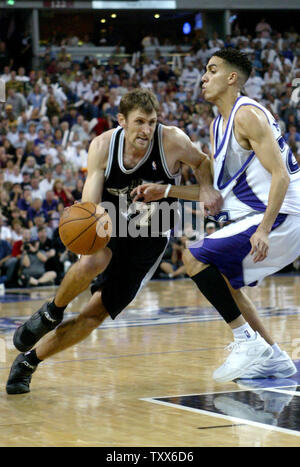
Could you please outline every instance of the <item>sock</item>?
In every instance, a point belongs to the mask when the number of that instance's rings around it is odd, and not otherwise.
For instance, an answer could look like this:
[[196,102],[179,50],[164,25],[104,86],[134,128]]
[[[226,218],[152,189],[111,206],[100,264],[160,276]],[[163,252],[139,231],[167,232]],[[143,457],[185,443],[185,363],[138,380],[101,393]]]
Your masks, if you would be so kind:
[[227,323],[230,323],[241,315],[241,313],[237,306],[221,273],[214,266],[210,265],[210,266],[191,277],[201,292],[216,309]]
[[235,339],[244,340],[252,340],[256,338],[256,334],[247,322],[245,324],[239,327],[232,330]]
[[65,310],[67,306],[61,307],[57,307],[54,302],[54,299],[52,302],[48,304],[48,311],[53,319],[62,319],[64,311]]
[[24,354],[25,359],[29,364],[33,366],[37,366],[42,360],[38,359],[37,355],[36,354],[36,350],[34,349],[25,353]]
[[273,353],[273,354],[271,358],[277,358],[282,352],[279,346],[278,347],[278,343],[277,345],[276,343],[272,345]]

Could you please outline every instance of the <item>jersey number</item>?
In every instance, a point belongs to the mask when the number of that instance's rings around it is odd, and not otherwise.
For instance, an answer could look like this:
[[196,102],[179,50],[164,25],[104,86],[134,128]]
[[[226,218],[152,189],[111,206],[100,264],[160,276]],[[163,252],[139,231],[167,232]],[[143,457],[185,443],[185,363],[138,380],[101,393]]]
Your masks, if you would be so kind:
[[286,159],[287,168],[290,174],[293,174],[299,171],[300,169],[300,168],[296,159],[291,149],[290,149],[287,155],[287,161]]

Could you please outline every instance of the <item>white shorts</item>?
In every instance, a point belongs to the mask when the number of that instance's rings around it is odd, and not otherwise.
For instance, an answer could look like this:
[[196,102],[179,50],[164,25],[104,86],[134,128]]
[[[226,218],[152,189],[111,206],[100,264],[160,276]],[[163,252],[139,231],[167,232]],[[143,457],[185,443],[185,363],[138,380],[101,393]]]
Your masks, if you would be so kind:
[[227,277],[233,288],[237,289],[243,287],[244,285],[253,286],[260,282],[266,277],[278,271],[293,262],[300,254],[300,216],[281,214],[278,215],[276,220],[269,235],[269,249],[268,256],[261,262],[254,263],[253,256],[249,254],[251,249],[250,238],[256,230],[263,217],[263,213],[247,217],[228,225],[205,238],[202,242],[193,244],[189,249],[195,258],[206,264],[211,264],[217,267],[219,271]]

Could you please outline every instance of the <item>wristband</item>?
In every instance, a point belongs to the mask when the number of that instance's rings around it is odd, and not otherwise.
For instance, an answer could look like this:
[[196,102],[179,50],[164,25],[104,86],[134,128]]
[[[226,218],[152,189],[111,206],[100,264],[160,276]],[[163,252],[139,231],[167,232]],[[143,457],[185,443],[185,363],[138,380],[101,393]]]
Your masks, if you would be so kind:
[[167,198],[169,193],[172,186],[171,184],[168,184],[164,193],[164,198]]

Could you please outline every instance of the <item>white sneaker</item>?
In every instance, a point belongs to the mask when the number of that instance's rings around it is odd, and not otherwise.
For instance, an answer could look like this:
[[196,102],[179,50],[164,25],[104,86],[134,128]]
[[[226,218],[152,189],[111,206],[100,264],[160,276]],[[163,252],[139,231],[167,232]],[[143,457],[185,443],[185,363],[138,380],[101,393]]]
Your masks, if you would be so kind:
[[256,339],[240,340],[237,339],[226,348],[232,351],[225,362],[217,369],[213,372],[213,378],[218,382],[228,382],[241,377],[253,364],[260,364],[272,356],[273,350],[271,346],[262,338],[258,332],[256,332]]
[[240,377],[242,379],[269,378],[267,377],[283,378],[287,378],[297,373],[297,369],[295,365],[289,356],[285,351],[282,351],[280,355],[276,357],[272,357],[265,361],[259,364],[254,365],[243,373]]

